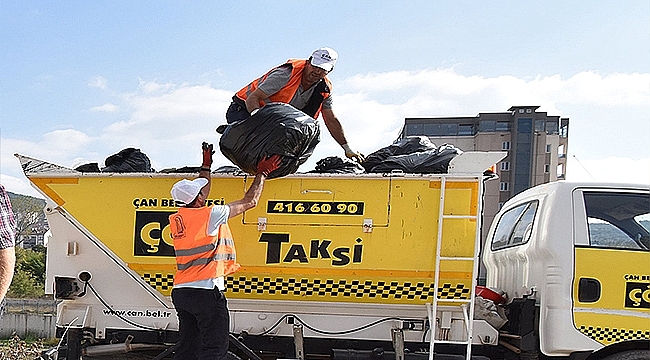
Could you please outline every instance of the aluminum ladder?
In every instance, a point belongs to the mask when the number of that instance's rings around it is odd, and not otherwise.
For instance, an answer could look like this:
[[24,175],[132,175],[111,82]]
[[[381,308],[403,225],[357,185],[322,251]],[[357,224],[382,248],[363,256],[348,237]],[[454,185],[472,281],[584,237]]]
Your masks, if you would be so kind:
[[[462,179],[454,178],[453,182],[449,182],[444,174],[441,178],[438,224],[436,241],[434,286],[435,292],[432,303],[427,304],[428,315],[431,332],[430,339],[429,360],[434,360],[436,344],[453,344],[466,346],[465,356],[466,360],[471,360],[471,356],[474,319],[473,321],[475,290],[477,283],[480,247],[481,243],[481,231],[482,197],[484,184],[481,177]],[[473,257],[449,256],[443,256],[443,223],[452,219],[464,219],[475,220],[476,224]],[[456,261],[471,263],[472,271],[470,295],[468,299],[439,299],[440,291],[441,262],[453,262]],[[459,182],[468,182],[477,183],[476,214],[471,214],[471,205],[469,214],[456,215],[452,214],[445,214],[445,202],[449,183],[456,183]],[[450,340],[445,337],[445,332],[442,327],[444,322],[451,322],[451,317],[444,319],[443,312],[438,320],[439,303],[457,305],[463,313],[464,330],[466,335],[466,340]],[[436,335],[436,330],[440,321],[440,331]],[[447,330],[447,336],[450,327]]]

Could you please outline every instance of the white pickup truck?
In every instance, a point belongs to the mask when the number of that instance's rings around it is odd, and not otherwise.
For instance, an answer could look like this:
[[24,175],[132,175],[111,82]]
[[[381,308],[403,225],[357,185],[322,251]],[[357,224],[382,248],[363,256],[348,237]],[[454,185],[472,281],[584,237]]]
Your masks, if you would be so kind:
[[[483,260],[487,270],[487,286],[505,292],[510,311],[509,324],[517,324],[516,328],[502,327],[501,340],[507,341],[523,354],[569,357],[573,359],[650,359],[650,187],[646,185],[634,185],[594,183],[575,183],[562,181],[537,186],[520,193],[505,203],[492,224],[484,249]],[[517,334],[510,338],[505,331]],[[517,302],[521,305],[519,310],[515,310]]]

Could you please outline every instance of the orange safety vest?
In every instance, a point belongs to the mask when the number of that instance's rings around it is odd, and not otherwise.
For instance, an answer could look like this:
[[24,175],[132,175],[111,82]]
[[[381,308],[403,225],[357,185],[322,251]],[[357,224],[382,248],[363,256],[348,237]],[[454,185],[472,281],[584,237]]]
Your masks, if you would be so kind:
[[227,223],[219,224],[217,236],[211,236],[206,233],[212,207],[202,207],[200,208],[179,208],[178,212],[169,216],[171,234],[174,240],[174,247],[176,255],[177,272],[174,278],[174,285],[179,284],[210,279],[231,274],[237,271],[241,267],[236,261],[235,245]]
[[[254,80],[236,93],[235,97],[243,101],[245,101],[252,92],[258,88],[260,82],[266,79],[272,71],[280,67],[288,66],[292,68],[292,72],[286,85],[276,93],[269,96],[270,102],[280,102],[288,104],[293,98],[301,83],[303,69],[305,68],[308,60],[290,59],[284,64],[270,70],[265,74],[259,78]],[[322,101],[330,96],[332,85],[328,78],[326,77],[317,83],[313,94],[305,107],[300,110],[314,118],[317,119],[322,109]],[[259,106],[261,107],[265,105],[265,101],[260,101]]]

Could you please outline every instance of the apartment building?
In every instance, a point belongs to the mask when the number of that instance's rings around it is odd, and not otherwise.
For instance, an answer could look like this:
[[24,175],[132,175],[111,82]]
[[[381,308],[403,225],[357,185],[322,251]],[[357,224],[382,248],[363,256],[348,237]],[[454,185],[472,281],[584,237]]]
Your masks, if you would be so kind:
[[400,137],[419,135],[426,135],[437,146],[448,142],[464,151],[505,151],[509,154],[497,166],[498,181],[491,181],[486,183],[484,210],[483,240],[485,240],[489,226],[503,203],[516,194],[532,186],[565,178],[566,171],[569,119],[556,116],[550,116],[545,112],[537,112],[538,106],[511,106],[507,112],[481,113],[473,117],[432,117],[406,118]]

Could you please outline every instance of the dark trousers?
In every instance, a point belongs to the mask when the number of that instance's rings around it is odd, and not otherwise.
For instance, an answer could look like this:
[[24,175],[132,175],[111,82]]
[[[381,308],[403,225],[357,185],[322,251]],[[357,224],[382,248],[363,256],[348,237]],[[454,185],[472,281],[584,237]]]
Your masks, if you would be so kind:
[[[240,103],[233,101],[227,110],[226,115],[226,119],[228,124],[238,121],[247,119],[250,115],[244,105]],[[238,100],[242,103],[244,101]]]
[[172,290],[172,300],[177,312],[179,323],[180,344],[175,354],[174,360],[189,360],[226,359],[229,343],[229,315],[226,299],[222,292],[216,288],[212,290],[192,288],[179,288]]

